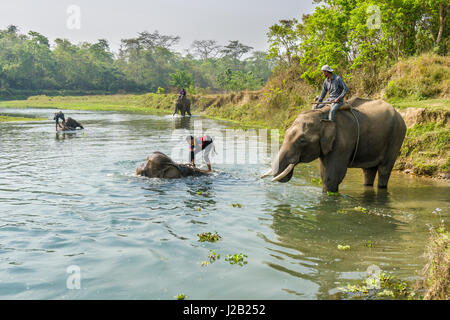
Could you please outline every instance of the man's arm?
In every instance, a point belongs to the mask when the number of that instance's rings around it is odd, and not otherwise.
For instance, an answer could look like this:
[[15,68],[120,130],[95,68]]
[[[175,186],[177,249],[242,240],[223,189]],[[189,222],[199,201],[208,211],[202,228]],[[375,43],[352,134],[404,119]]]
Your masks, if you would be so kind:
[[341,94],[337,99],[337,100],[342,101],[344,97],[348,91],[348,88],[342,79],[343,78],[339,78],[339,87],[340,85],[343,89]]
[[326,81],[325,79],[323,86],[321,94],[319,97],[318,102],[322,102],[326,95],[328,91],[328,89],[326,85]]

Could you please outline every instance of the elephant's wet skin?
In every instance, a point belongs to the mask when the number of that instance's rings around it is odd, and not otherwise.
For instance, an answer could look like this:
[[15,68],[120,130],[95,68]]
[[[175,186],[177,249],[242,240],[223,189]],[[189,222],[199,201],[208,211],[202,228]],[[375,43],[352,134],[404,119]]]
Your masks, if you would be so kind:
[[85,129],[84,128],[79,122],[72,118],[68,117],[67,120],[63,121],[62,124],[57,126],[57,131],[72,131],[77,130],[77,128],[81,129]]
[[328,109],[312,110],[301,112],[290,128],[286,132],[285,138],[271,170],[263,176],[274,175],[273,181],[287,182],[292,178],[294,167],[299,163],[307,163],[319,158],[323,191],[337,192],[339,185],[345,177],[348,168],[362,168],[364,175],[364,184],[369,186],[373,185],[376,174],[378,173],[378,188],[386,188],[388,183],[391,172],[398,155],[406,133],[406,126],[400,114],[389,104],[381,100],[369,100],[354,98],[347,102],[353,106],[352,110],[339,110],[334,122],[322,122],[323,114],[328,112]]
[[200,169],[191,167],[187,165],[183,164],[179,164],[175,162],[169,157],[163,153],[159,152],[155,152],[148,156],[146,162],[136,169],[136,175],[145,176],[151,178],[162,178],[173,179],[191,176],[199,176],[208,175],[209,173]]

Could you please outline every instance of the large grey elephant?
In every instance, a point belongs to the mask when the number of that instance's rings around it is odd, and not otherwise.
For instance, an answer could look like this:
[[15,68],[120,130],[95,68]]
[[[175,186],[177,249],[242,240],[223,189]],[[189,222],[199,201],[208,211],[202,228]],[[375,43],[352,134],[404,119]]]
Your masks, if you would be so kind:
[[175,107],[173,115],[177,114],[179,110],[181,114],[184,118],[186,111],[190,117],[191,115],[190,108],[191,104],[190,100],[185,96],[179,96],[174,103]]
[[136,169],[136,174],[142,176],[153,178],[167,178],[171,179],[176,178],[180,178],[190,176],[197,176],[208,175],[209,173],[203,170],[183,164],[176,163],[169,157],[163,153],[159,152],[154,152],[148,156],[146,162],[142,165]]
[[336,114],[335,122],[321,121],[328,116],[329,108],[305,111],[301,112],[289,129],[286,131],[285,138],[270,171],[263,176],[274,175],[273,181],[286,182],[291,179],[294,167],[299,163],[307,163],[319,158],[323,192],[337,192],[339,185],[344,178],[348,168],[362,168],[364,173],[364,184],[371,187],[378,172],[378,188],[387,188],[390,175],[406,134],[406,126],[402,117],[391,105],[384,101],[353,98],[347,102],[354,108],[344,107]]
[[77,130],[77,128],[81,129],[85,129],[84,128],[79,122],[72,118],[68,117],[67,119],[60,124],[56,126],[56,130],[59,131],[70,131]]

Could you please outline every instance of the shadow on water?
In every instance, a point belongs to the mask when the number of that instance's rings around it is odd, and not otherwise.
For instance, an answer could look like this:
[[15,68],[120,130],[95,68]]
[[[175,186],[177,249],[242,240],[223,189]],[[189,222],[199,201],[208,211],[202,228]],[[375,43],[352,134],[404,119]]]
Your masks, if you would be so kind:
[[[369,204],[385,207],[389,206],[390,200],[389,193],[384,190],[379,193],[373,190],[364,190],[361,199],[357,202],[349,196],[332,197],[324,195],[319,197],[314,205],[307,208],[299,208],[292,205],[287,202],[276,205],[268,212],[273,218],[271,226],[276,236],[275,241],[262,236],[268,245],[269,255],[276,259],[264,262],[275,270],[288,274],[294,277],[313,282],[318,286],[316,296],[320,299],[328,299],[332,298],[329,292],[338,283],[342,283],[343,274],[358,274],[359,279],[369,265],[382,263],[384,256],[383,252],[372,252],[364,246],[368,241],[376,242],[379,247],[388,247],[391,242],[397,243],[401,241],[401,235],[396,231],[404,224],[390,215],[364,213],[352,210],[356,205]],[[337,249],[337,245],[351,245],[351,251],[342,251]],[[337,213],[341,208],[346,208],[346,214]],[[296,294],[291,290],[285,291]]]

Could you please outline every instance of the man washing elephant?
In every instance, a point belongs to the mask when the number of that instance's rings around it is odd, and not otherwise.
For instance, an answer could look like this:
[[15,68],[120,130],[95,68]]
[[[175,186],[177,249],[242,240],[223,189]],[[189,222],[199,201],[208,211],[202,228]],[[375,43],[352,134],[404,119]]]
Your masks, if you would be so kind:
[[[327,65],[323,65],[321,69],[322,73],[326,78],[324,82],[321,94],[317,101],[322,102],[328,92],[330,97],[324,102],[332,102],[330,110],[328,117],[328,120],[324,119],[322,121],[334,121],[337,110],[342,106],[344,96],[348,93],[348,88],[342,79],[342,78],[332,73],[335,71]],[[322,108],[326,105],[317,103],[312,109],[318,109]]]
[[215,149],[212,138],[209,136],[202,136],[195,139],[193,135],[186,136],[186,140],[189,144],[189,149],[190,153],[189,158],[190,165],[195,168],[195,154],[203,151],[203,157],[206,163],[208,168],[208,172],[212,171],[211,165],[209,157],[211,151],[215,151]]

